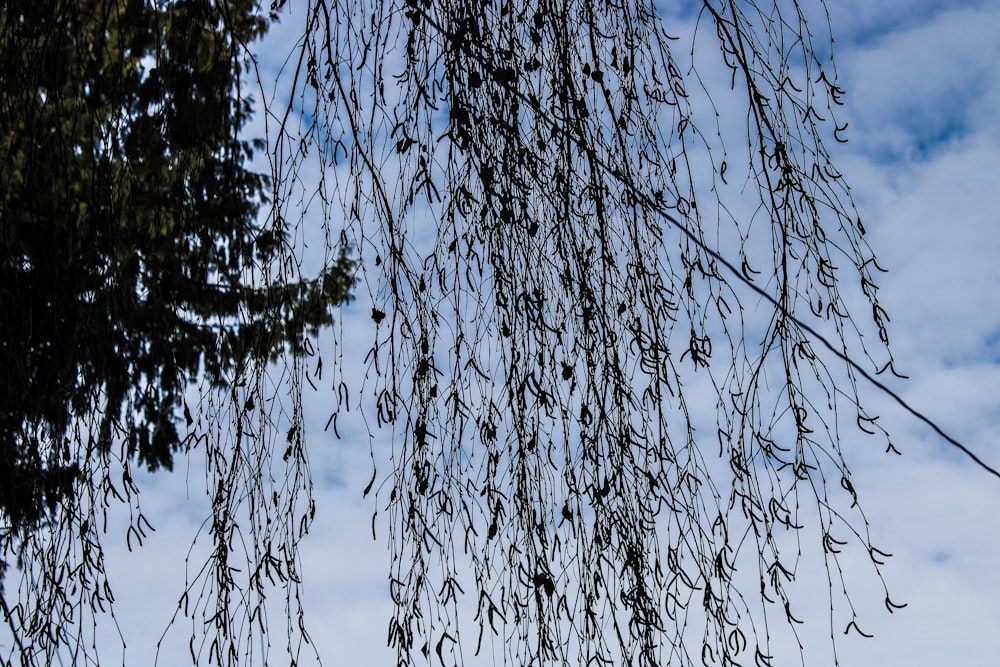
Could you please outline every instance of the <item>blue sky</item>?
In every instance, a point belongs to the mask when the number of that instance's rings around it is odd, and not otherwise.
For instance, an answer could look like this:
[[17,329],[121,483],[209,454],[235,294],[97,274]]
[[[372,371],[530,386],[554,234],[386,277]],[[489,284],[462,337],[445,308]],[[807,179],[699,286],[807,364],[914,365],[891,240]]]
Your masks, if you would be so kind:
[[[996,339],[1000,326],[1000,208],[1000,122],[996,112],[1000,98],[1000,67],[997,60],[1000,7],[986,2],[907,2],[831,2],[841,72],[848,97],[849,143],[838,152],[881,261],[891,272],[884,277],[882,298],[892,317],[893,346],[900,370],[912,379],[894,385],[908,400],[992,464],[1000,464],[1000,393]],[[927,430],[887,404],[881,412],[904,456],[892,459],[866,450],[852,452],[853,469],[862,477],[868,515],[883,544],[895,554],[886,573],[890,585],[910,606],[894,615],[873,616],[874,640],[845,642],[844,664],[994,665],[1000,641],[994,629],[1000,610],[995,594],[1000,584],[995,564],[1000,530],[1000,481],[977,470]]]
[[[850,142],[830,148],[850,183],[880,263],[891,271],[882,280],[881,302],[889,312],[897,368],[911,378],[892,385],[909,401],[993,465],[1000,468],[1000,176],[1000,12],[994,2],[899,0],[831,0],[831,14]],[[843,665],[993,666],[1000,654],[1000,567],[1000,480],[980,470],[874,390],[862,388],[876,414],[880,414],[902,456],[888,455],[860,443],[843,443],[877,545],[894,555],[884,572],[893,598],[909,605],[889,616],[877,591],[864,611],[865,629],[874,639],[838,636],[838,657]],[[325,665],[381,665],[393,663],[385,642],[389,606],[387,592],[388,552],[385,543],[371,541],[373,504],[360,496],[372,473],[368,437],[337,440],[321,430],[327,414],[323,396],[311,396],[310,448],[319,510],[313,530],[303,547],[305,598],[310,631]],[[188,547],[207,511],[195,470],[186,481],[182,465],[176,473],[145,478],[142,503],[157,531],[138,553],[129,554],[114,533],[107,541],[127,664],[149,664],[181,590]],[[356,303],[347,308],[337,334],[367,349],[370,307],[362,290]],[[802,636],[819,647],[810,664],[832,664],[821,602],[808,620]],[[184,620],[168,636],[160,664],[185,664],[188,639]],[[117,632],[106,624],[98,634],[112,659]],[[375,442],[376,456],[388,451],[388,442]],[[385,523],[379,520],[375,528],[384,541]],[[388,471],[384,460],[379,462],[379,479]],[[340,431],[351,433],[350,417]]]

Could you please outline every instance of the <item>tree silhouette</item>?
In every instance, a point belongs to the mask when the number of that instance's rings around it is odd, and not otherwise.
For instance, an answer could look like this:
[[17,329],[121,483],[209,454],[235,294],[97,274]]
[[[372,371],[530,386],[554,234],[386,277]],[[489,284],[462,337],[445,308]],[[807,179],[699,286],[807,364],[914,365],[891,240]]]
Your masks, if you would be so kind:
[[[511,664],[769,664],[776,618],[794,631],[798,621],[792,590],[803,550],[823,560],[832,629],[862,632],[841,564],[841,551],[853,548],[869,559],[879,581],[883,554],[871,542],[840,444],[849,430],[889,438],[863,406],[855,386],[859,367],[817,348],[816,330],[836,341],[833,351],[871,361],[871,369],[892,369],[885,313],[877,300],[877,266],[846,184],[825,147],[845,131],[835,118],[841,95],[822,3],[708,0],[692,4],[696,35],[671,35],[670,7],[574,1],[473,3],[427,0],[391,4],[313,0],[308,11],[296,72],[317,131],[287,138],[327,167],[330,201],[340,201],[374,295],[377,335],[371,354],[378,423],[391,425],[396,445],[389,491],[392,616],[389,637],[402,665],[419,663],[432,651],[447,665],[472,652],[497,650]],[[301,167],[289,159],[279,185]]]
[[[286,231],[277,219],[258,223],[259,208],[267,202],[269,179],[244,167],[256,147],[240,134],[251,113],[251,101],[241,91],[244,47],[263,33],[268,22],[255,15],[253,2],[214,3],[190,0],[158,4],[109,0],[74,0],[40,3],[12,0],[0,3],[0,173],[0,371],[4,387],[0,403],[0,508],[3,576],[13,555],[25,570],[15,599],[2,589],[3,614],[23,664],[51,664],[60,646],[72,647],[75,660],[89,615],[110,602],[100,538],[110,502],[136,502],[131,465],[171,469],[176,451],[202,446],[211,461],[219,492],[212,530],[219,552],[215,574],[226,588],[224,552],[233,537],[229,505],[266,497],[257,534],[273,549],[291,539],[296,494],[305,482],[290,481],[284,489],[257,489],[276,445],[256,438],[247,446],[255,415],[263,427],[269,413],[252,407],[268,362],[304,356],[311,335],[332,322],[332,307],[347,299],[355,267],[343,247],[316,279],[300,280]],[[136,506],[128,541],[142,538],[149,525]],[[211,603],[220,605],[220,629],[230,627],[224,591]],[[301,439],[301,425],[293,419],[287,430],[289,444]],[[284,455],[292,470],[304,463],[301,450]],[[214,423],[234,409],[230,433]]]
[[[826,574],[831,636],[862,629],[840,560],[851,549],[868,559],[878,580],[884,555],[872,542],[839,443],[854,430],[893,444],[858,396],[859,358],[884,372],[892,368],[885,314],[878,300],[875,260],[849,192],[825,145],[845,131],[835,118],[841,97],[823,3],[713,0],[667,7],[563,0],[470,3],[453,0],[310,2],[272,2],[272,18],[302,22],[299,38],[278,83],[284,92],[265,100],[271,167],[269,222],[275,227],[323,237],[332,253],[345,238],[358,250],[376,327],[366,379],[356,381],[334,367],[337,388],[332,417],[359,403],[394,439],[392,480],[380,493],[390,509],[391,594],[395,609],[388,631],[400,663],[461,664],[471,653],[491,652],[514,664],[771,664],[779,624],[795,632],[799,621],[793,591],[804,553],[819,559]],[[219,417],[232,428],[208,439],[214,549],[205,573],[184,595],[209,620],[191,657],[232,664],[253,658],[249,640],[264,604],[265,577],[284,581],[291,615],[297,611],[296,547],[313,509],[301,429],[302,350],[292,350],[289,410],[264,398],[272,369],[255,356],[222,402],[203,399],[195,428]],[[250,2],[176,3],[212,9],[228,64],[237,63],[251,37],[239,27],[252,19]],[[27,596],[41,607],[42,629],[7,621],[48,651],[73,641],[61,634],[57,583]],[[57,571],[53,541],[30,553],[40,572]],[[690,12],[695,34],[673,35],[671,12]],[[272,454],[289,422],[285,467]],[[290,623],[289,652],[298,657],[301,624]],[[185,104],[179,96],[159,103],[165,115]],[[89,579],[80,589],[100,595],[103,580]],[[84,518],[84,557],[95,530]],[[248,112],[241,94],[226,103]],[[829,356],[817,332],[834,341]]]

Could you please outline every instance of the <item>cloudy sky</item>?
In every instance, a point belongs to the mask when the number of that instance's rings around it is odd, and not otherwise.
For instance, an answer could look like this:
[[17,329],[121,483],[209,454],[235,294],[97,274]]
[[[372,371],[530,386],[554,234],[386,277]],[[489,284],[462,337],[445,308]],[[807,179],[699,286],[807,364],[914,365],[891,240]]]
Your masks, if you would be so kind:
[[[1000,8],[993,0],[831,0],[831,12],[850,143],[836,146],[834,156],[847,176],[881,264],[891,272],[883,278],[881,302],[889,312],[897,368],[911,377],[892,385],[904,398],[995,467],[1000,467],[1000,226]],[[894,598],[909,605],[892,615],[877,610],[866,615],[865,629],[875,638],[841,637],[838,646],[841,665],[994,666],[1000,653],[1000,479],[988,475],[878,393],[868,390],[869,401],[891,432],[902,456],[844,443],[877,545],[894,555],[884,573]],[[372,505],[360,496],[372,473],[368,438],[333,439],[318,423],[312,427],[310,448],[319,510],[313,530],[303,549],[306,604],[309,626],[325,665],[390,665],[394,657],[386,648],[388,554],[385,544],[371,541]],[[126,664],[149,664],[181,590],[187,549],[207,510],[196,483],[188,487],[182,470],[172,475],[159,474],[144,481],[143,504],[157,531],[139,553],[129,554],[113,535],[108,538],[119,625],[127,646]],[[168,638],[160,664],[184,664],[187,640],[183,620]],[[353,331],[368,319],[369,309],[361,299],[344,311],[344,330]],[[820,615],[813,624],[819,638],[830,635]],[[325,419],[321,396],[309,398]],[[826,656],[813,664],[832,664]]]

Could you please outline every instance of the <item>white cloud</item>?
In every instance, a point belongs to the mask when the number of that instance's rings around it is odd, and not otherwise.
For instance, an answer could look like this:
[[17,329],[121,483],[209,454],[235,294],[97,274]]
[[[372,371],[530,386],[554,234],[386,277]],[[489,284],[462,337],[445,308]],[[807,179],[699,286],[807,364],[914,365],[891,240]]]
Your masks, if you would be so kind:
[[[866,36],[854,49],[850,44],[841,46],[839,63],[845,79],[853,118],[851,136],[869,154],[885,161],[918,160],[981,130],[981,124],[990,122],[994,107],[991,103],[1000,89],[1000,70],[996,65],[1000,49],[996,36],[1000,21],[1000,10],[968,7],[929,16],[920,10],[921,3],[908,3],[910,11],[898,17],[898,24],[890,19],[881,32]],[[863,26],[855,16],[852,21],[843,21],[849,28]],[[865,6],[882,8],[882,3],[867,3]]]
[[[892,271],[882,279],[882,300],[893,319],[891,329],[898,368],[912,376],[911,381],[892,383],[909,401],[993,465],[1000,465],[1000,441],[998,437],[1000,378],[996,341],[1000,325],[1000,194],[996,175],[1000,166],[1000,121],[994,112],[1000,95],[1000,11],[986,3],[852,3],[840,13],[858,41],[839,47],[852,127],[845,172],[853,186],[881,263]],[[992,626],[1000,614],[995,557],[1000,547],[1000,481],[972,465],[966,458],[882,397],[875,401],[903,457],[853,448],[852,459],[876,540],[896,554],[885,571],[891,587],[910,607],[874,619],[875,639],[849,647],[843,664],[994,665],[1000,642]],[[910,15],[895,11],[905,4]]]

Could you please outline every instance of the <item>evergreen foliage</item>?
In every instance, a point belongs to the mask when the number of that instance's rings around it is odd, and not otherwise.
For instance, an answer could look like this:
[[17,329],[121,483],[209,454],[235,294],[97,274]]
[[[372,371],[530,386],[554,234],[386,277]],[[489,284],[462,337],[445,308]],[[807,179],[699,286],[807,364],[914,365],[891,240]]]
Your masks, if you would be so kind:
[[303,339],[332,321],[331,307],[347,299],[354,265],[345,254],[317,280],[289,282],[263,275],[282,254],[286,235],[280,225],[260,226],[260,207],[267,203],[269,178],[247,168],[247,162],[264,144],[241,136],[252,110],[251,99],[240,95],[243,48],[264,33],[268,22],[256,15],[254,2],[185,0],[163,4],[118,0],[4,0],[0,20],[0,310],[0,374],[0,508],[11,531],[30,530],[79,483],[80,458],[107,454],[114,441],[126,441],[129,453],[151,469],[170,468],[182,440],[178,428],[187,388],[202,375],[223,386],[240,374],[250,358],[271,359],[287,348],[300,353]]

